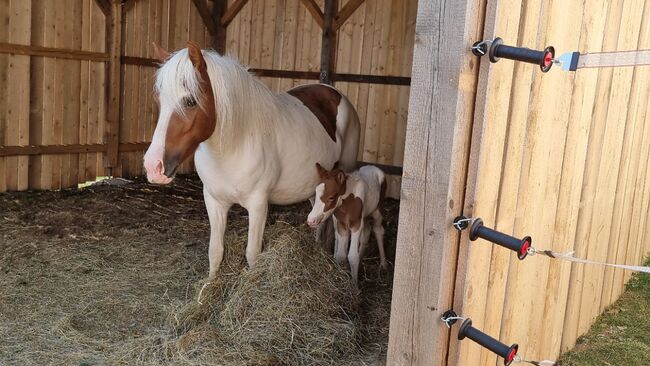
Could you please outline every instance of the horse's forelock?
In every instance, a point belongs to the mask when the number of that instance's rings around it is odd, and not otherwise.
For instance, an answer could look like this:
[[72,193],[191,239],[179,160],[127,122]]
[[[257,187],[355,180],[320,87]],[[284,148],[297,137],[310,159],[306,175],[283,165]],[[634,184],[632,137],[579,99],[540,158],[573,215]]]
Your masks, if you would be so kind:
[[202,102],[201,97],[202,94],[200,77],[195,70],[194,66],[189,58],[187,49],[183,49],[174,53],[159,69],[156,74],[155,91],[158,93],[161,106],[168,106],[180,115],[185,116],[185,112],[183,106],[183,99],[189,96],[195,100],[199,104]]

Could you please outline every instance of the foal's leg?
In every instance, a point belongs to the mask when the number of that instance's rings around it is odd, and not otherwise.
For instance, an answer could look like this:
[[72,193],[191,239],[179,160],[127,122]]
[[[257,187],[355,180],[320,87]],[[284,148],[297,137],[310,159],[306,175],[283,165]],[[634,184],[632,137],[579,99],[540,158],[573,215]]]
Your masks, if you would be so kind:
[[341,265],[345,262],[348,251],[348,244],[350,236],[350,231],[342,226],[344,225],[339,225],[338,221],[333,215],[332,217],[335,228],[335,250],[334,257],[336,262]]
[[213,197],[204,188],[204,199],[209,218],[210,226],[210,240],[208,253],[209,255],[209,277],[215,277],[223,258],[224,246],[223,240],[227,219],[227,215],[230,205],[222,203]]
[[381,213],[379,209],[377,209],[372,213],[373,221],[373,231],[375,235],[380,257],[380,266],[383,270],[388,268],[385,254],[384,241],[384,235],[385,231],[382,222],[383,218]]
[[262,250],[263,236],[268,210],[268,202],[266,197],[258,197],[253,200],[251,200],[247,203],[246,208],[249,214],[249,221],[248,240],[246,250],[246,257],[250,269],[255,265],[258,256]]
[[350,266],[353,284],[358,289],[358,273],[360,262],[360,238],[361,234],[364,229],[363,224],[358,230],[351,233],[350,246],[348,254],[348,259]]

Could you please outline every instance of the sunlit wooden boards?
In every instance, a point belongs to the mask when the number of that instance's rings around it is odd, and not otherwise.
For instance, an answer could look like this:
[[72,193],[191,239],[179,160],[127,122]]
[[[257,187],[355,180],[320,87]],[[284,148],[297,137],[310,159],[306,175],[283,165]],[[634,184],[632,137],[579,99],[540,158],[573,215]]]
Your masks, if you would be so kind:
[[[94,144],[102,142],[100,131],[104,122],[104,90],[104,64],[100,62],[38,56],[4,54],[0,55],[0,78],[2,85],[0,92],[0,119],[1,143],[5,146],[77,144],[82,143]],[[22,45],[97,52],[105,52],[105,16],[93,0],[67,0],[55,3],[41,0],[7,1],[5,6],[0,7],[0,17],[4,25],[0,31],[0,42]],[[85,154],[66,154],[54,155],[10,156],[0,158],[0,191],[34,189],[56,189],[74,186],[88,177],[93,177],[104,172],[98,170],[98,153]]]
[[[648,183],[647,72],[639,68],[586,70],[570,73],[555,70],[543,75],[536,66],[503,60],[481,73],[476,109],[482,111],[475,120],[465,210],[468,215],[481,217],[493,227],[516,236],[532,235],[535,247],[558,251],[575,251],[578,257],[610,262],[638,264],[649,248],[639,248],[639,237],[647,232]],[[474,325],[508,344],[519,343],[521,355],[528,359],[551,359],[572,346],[579,335],[585,332],[598,314],[621,294],[626,276],[622,271],[554,261],[544,257],[530,257],[521,262],[513,254],[482,240],[470,243],[463,236],[458,266],[455,305],[464,315],[473,319]],[[583,2],[548,0],[524,1],[504,0],[492,4],[485,21],[486,37],[499,36],[508,44],[538,49],[553,45],[559,53],[574,50],[589,52],[648,48],[648,4],[637,2],[590,0]],[[493,354],[465,340],[458,345],[452,340],[449,365],[491,365],[500,363]]]

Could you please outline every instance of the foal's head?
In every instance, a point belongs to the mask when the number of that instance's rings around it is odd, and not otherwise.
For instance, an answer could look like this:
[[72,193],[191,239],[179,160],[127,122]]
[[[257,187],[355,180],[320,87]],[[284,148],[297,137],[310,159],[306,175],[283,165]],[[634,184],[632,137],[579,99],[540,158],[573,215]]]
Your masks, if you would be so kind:
[[343,171],[335,167],[330,171],[326,170],[318,163],[316,163],[316,168],[318,172],[321,183],[315,188],[315,202],[313,208],[309,214],[307,222],[310,227],[316,227],[324,220],[328,218],[333,214],[334,210],[342,204],[341,196],[345,193],[347,177]]
[[158,120],[151,144],[144,157],[144,166],[146,170],[148,180],[153,183],[166,184],[171,182],[179,165],[195,152],[199,144],[211,136],[215,128],[216,120],[214,95],[205,59],[199,46],[194,42],[190,41],[187,48],[179,51],[170,56],[168,52],[154,44],[154,49],[160,61],[164,62],[156,75],[155,90],[160,107],[160,111]]

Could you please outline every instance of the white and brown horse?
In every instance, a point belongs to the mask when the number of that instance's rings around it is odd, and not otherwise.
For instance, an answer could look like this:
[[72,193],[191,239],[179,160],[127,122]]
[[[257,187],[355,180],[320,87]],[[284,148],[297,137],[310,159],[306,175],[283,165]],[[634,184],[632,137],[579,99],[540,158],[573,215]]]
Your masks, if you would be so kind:
[[215,276],[223,257],[224,247],[223,239],[228,209],[236,203],[249,211],[249,225],[246,255],[249,266],[253,266],[262,248],[262,239],[269,203],[285,205],[306,200],[312,196],[320,180],[313,168],[315,161],[331,167],[338,161],[342,169],[351,170],[355,167],[359,138],[359,119],[351,103],[337,89],[321,84],[300,86],[279,94],[274,93],[236,61],[211,51],[201,50],[196,43],[189,42],[188,47],[172,54],[154,45],[158,57],[163,63],[156,75],[155,89],[160,105],[160,114],[151,144],[144,157],[144,164],[149,182],[163,184],[171,183],[178,166],[193,154],[197,171],[203,183],[204,198],[211,226],[209,249],[210,276]]
[[385,196],[386,186],[385,176],[382,170],[374,166],[364,166],[348,175],[338,168],[328,171],[319,164],[315,163],[321,182],[315,189],[315,203],[307,219],[309,226],[316,227],[329,217],[333,217],[336,232],[335,251],[335,260],[340,264],[344,262],[346,257],[350,266],[353,283],[358,288],[358,272],[360,263],[364,255],[370,235],[370,218],[372,218],[372,231],[374,232],[379,252],[381,269],[387,269],[383,238],[384,236],[383,217],[381,213],[381,204]]

